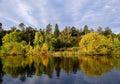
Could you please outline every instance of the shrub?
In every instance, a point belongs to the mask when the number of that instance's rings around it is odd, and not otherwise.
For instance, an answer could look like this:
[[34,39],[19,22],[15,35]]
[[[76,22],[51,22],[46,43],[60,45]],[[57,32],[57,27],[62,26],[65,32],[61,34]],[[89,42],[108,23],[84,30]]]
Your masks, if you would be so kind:
[[79,43],[80,48],[80,52],[86,54],[102,54],[100,55],[106,54],[110,54],[112,50],[112,43],[110,39],[108,39],[104,36],[94,32],[90,33],[89,33],[82,37],[81,41]]

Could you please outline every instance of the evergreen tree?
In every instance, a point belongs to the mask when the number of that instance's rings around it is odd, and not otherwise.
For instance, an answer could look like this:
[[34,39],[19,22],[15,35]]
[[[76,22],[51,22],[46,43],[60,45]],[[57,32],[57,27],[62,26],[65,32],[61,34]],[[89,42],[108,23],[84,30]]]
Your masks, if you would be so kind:
[[107,36],[111,34],[112,34],[112,30],[108,27],[106,27],[104,33],[105,36]]
[[97,30],[97,32],[101,34],[102,33],[103,33],[102,27],[99,26]]
[[0,32],[2,32],[2,23],[0,23]]
[[72,43],[72,37],[70,32],[71,32],[69,27],[66,27],[61,33],[59,36],[59,38],[63,45],[63,47],[70,47]]
[[78,36],[79,31],[76,29],[77,28],[73,26],[71,29],[71,35],[74,36]]
[[52,25],[50,24],[49,23],[46,27],[46,34],[51,34],[52,32]]
[[85,34],[89,33],[89,30],[87,25],[85,25],[83,29],[83,34]]
[[59,35],[59,33],[60,33],[58,24],[55,24],[54,36],[56,39]]

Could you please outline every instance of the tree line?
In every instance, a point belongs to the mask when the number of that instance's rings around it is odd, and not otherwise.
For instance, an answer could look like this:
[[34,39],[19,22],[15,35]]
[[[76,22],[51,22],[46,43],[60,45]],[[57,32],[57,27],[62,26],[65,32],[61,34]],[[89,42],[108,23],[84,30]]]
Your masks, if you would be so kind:
[[[107,54],[114,50],[117,52],[120,48],[120,32],[119,34],[115,34],[109,27],[107,27],[104,29],[101,27],[99,26],[95,31],[92,27],[91,29],[86,25],[82,28],[76,28],[75,26],[69,27],[71,26],[67,26],[62,30],[59,29],[59,25],[57,24],[56,23],[54,27],[50,24],[47,25],[45,29],[43,28],[37,29],[39,28],[34,28],[30,26],[25,26],[25,24],[23,23],[18,24],[18,27],[11,27],[10,30],[4,30],[3,26],[2,28],[2,23],[0,23],[0,53],[19,54],[28,54],[32,52],[37,53],[41,52],[42,51],[45,53],[49,51],[61,51],[68,50],[72,48],[78,50],[79,48],[81,52],[87,54],[91,53],[96,54],[100,51],[102,55],[102,53]],[[99,47],[95,48],[95,47],[99,45]],[[103,43],[104,41],[104,45]],[[104,40],[101,40],[102,39]],[[95,40],[97,41],[94,41]],[[87,42],[89,43],[86,43]]]

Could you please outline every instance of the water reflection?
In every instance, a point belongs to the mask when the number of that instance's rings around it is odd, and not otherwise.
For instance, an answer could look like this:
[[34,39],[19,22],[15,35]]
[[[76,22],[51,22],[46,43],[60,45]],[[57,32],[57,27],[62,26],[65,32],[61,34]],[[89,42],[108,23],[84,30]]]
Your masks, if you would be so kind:
[[1,84],[3,80],[2,79],[3,75],[2,68],[1,57],[0,59],[0,84]]
[[90,56],[84,57],[86,56],[74,57],[58,57],[48,56],[50,57],[44,56],[26,56],[28,57],[20,56],[5,56],[0,58],[0,84],[2,83],[3,77],[6,74],[10,75],[13,78],[18,78],[23,82],[25,82],[27,78],[31,78],[35,76],[42,77],[44,76],[42,75],[47,75],[50,79],[54,79],[54,75],[56,75],[57,79],[61,78],[65,73],[69,75],[69,74],[73,74],[79,77],[78,72],[82,73],[80,72],[82,71],[85,76],[96,77],[100,77],[100,76],[109,72],[115,67],[115,68],[118,72],[120,69],[120,58],[110,57],[105,56],[99,57]]
[[79,60],[81,60],[80,66],[83,72],[88,76],[99,76],[109,71],[114,67],[113,63],[113,59],[111,58],[109,58],[105,56],[101,57],[83,57]]

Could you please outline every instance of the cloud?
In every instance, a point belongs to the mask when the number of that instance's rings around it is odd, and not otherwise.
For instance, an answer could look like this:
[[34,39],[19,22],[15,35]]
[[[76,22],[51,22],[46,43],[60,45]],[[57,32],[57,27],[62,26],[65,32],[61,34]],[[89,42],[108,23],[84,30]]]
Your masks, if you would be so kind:
[[3,18],[5,23],[2,24],[9,24],[10,26],[10,23],[15,24],[15,25],[21,22],[23,22],[27,25],[31,25],[35,27],[40,28],[40,27],[45,28],[46,25],[50,23],[50,24],[55,25],[53,24],[57,23],[59,24],[61,29],[62,29],[66,26],[71,26],[73,25],[78,27],[79,28],[86,24],[90,27],[93,28],[98,28],[96,27],[101,26],[104,28],[108,26],[114,30],[115,30],[115,33],[117,29],[119,32],[119,26],[118,28],[120,19],[119,17],[120,15],[119,8],[120,10],[120,0],[92,0],[94,1],[88,0],[13,0],[9,0],[9,3],[8,0],[2,0],[0,3],[0,11],[1,9],[0,16],[0,21],[3,21]]
[[[80,26],[87,24],[88,25],[92,28],[97,28],[99,26],[103,26],[104,28],[108,26],[112,27],[111,22],[115,19],[117,19],[117,17],[119,14],[118,9],[120,9],[120,6],[117,4],[120,3],[120,1],[118,0],[107,0],[103,1],[99,0],[95,1],[87,0],[82,1],[82,0],[80,1],[76,0],[71,2],[70,3],[67,8],[67,10],[71,13],[72,13],[73,20],[75,25]],[[72,5],[72,8],[69,7]],[[120,20],[119,18],[118,21]],[[113,25],[115,25],[114,23]]]
[[34,17],[35,16],[30,15],[32,14],[32,7],[28,5],[23,1],[19,0],[16,0],[17,7],[16,12],[18,13],[19,17],[21,17],[23,20],[24,21],[29,24],[36,26],[38,26],[38,22],[37,21]]

